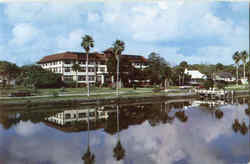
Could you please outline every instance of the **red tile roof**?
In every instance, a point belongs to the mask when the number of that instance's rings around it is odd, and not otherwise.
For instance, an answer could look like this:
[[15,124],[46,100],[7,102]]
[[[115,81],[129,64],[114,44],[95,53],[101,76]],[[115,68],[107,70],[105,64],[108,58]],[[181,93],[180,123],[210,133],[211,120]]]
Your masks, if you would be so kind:
[[[74,52],[62,52],[64,53],[59,53],[43,57],[40,61],[36,62],[39,64],[55,61],[64,60],[86,60],[86,53]],[[108,58],[108,57],[113,54],[108,53],[110,52],[105,51],[105,53],[99,53],[97,52],[89,53],[89,59],[92,60],[95,58],[97,58],[97,60],[107,60]],[[145,57],[137,55],[125,55],[125,54],[121,56],[123,57],[127,57],[130,61],[137,62],[147,62],[147,59]]]
[[[64,53],[59,53],[43,57],[38,63],[38,64],[54,61],[65,60],[69,59],[67,60],[86,60],[86,53],[74,52],[62,52]],[[98,59],[99,60],[105,60],[104,54],[100,54],[96,52],[92,52],[94,53],[89,53],[89,58],[90,60],[95,58],[96,56]]]

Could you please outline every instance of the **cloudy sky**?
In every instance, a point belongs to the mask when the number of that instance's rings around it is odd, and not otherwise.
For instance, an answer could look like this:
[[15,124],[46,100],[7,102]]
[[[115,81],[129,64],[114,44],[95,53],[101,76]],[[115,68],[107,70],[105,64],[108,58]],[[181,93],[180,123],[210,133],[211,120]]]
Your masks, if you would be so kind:
[[108,0],[104,2],[85,2],[63,3],[54,2],[38,3],[0,3],[0,60],[6,60],[17,63],[19,65],[34,63],[44,56],[65,51],[84,51],[80,46],[81,37],[86,34],[90,34],[95,39],[95,48],[91,51],[102,51],[110,47],[117,38],[125,41],[126,46],[125,53],[147,56],[152,51],[157,52],[172,64],[177,64],[184,59],[190,63],[216,63],[221,62],[225,64],[232,64],[232,54],[237,50],[248,50],[249,44],[249,19],[248,6],[247,2],[198,2],[168,1],[146,2],[125,2]]

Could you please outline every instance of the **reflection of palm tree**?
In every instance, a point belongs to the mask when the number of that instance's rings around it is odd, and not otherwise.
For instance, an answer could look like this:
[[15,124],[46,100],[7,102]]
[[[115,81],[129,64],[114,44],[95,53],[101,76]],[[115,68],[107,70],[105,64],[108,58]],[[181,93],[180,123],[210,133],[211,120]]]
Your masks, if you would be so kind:
[[237,133],[240,129],[240,124],[238,119],[235,119],[233,124],[232,127],[235,133]]
[[233,124],[232,127],[235,133],[237,133],[239,131],[242,135],[246,135],[248,131],[248,128],[245,122],[243,120],[243,122],[241,125],[238,119],[235,119]]
[[246,122],[243,122],[240,128],[240,131],[242,135],[246,135],[248,131],[248,128],[246,124],[244,123]]
[[222,113],[224,112],[218,109],[215,111],[215,114],[216,118],[220,119],[223,118],[224,113]]
[[125,154],[125,151],[121,144],[120,140],[119,139],[116,145],[113,150],[113,154],[114,152],[113,157],[118,161],[124,158]]
[[182,122],[186,122],[188,119],[187,114],[186,116],[185,111],[179,111],[175,113],[175,116]]
[[82,160],[84,160],[84,163],[87,164],[94,164],[95,162],[95,155],[91,153],[89,145],[88,148],[85,154],[83,155]]
[[125,155],[125,150],[122,145],[120,141],[119,128],[119,105],[117,105],[117,125],[118,139],[117,143],[113,150],[113,157],[118,161],[123,159]]
[[88,147],[86,153],[82,156],[82,160],[83,160],[85,164],[94,164],[95,162],[95,155],[91,153],[90,149],[89,138],[89,131],[90,127],[89,122],[89,108],[88,111]]

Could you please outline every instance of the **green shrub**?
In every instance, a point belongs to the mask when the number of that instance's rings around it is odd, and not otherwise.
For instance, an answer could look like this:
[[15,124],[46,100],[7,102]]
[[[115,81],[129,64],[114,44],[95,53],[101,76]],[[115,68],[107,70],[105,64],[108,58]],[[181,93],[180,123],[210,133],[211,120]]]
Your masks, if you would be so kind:
[[213,88],[214,83],[213,80],[209,79],[211,80],[206,80],[204,83],[205,90],[206,89]]
[[53,97],[58,97],[59,95],[60,94],[56,91],[53,91],[52,93]]
[[224,82],[218,82],[216,85],[218,89],[225,89],[226,85],[226,83]]

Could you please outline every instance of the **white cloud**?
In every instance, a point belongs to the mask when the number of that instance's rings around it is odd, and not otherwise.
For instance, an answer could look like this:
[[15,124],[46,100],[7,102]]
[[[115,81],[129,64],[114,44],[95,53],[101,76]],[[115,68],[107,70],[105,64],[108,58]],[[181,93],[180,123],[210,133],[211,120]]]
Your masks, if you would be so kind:
[[80,29],[76,29],[78,30],[75,30],[71,32],[66,36],[58,36],[56,39],[57,45],[59,49],[69,50],[73,50],[78,49],[80,48],[80,44],[82,40],[82,38],[85,34],[86,33],[82,30]]
[[40,34],[40,31],[35,27],[30,24],[18,24],[13,28],[12,32],[13,36],[13,38],[10,42],[10,44],[15,44],[19,46],[23,46],[23,45],[32,41],[33,41],[33,40],[38,38]]
[[[32,40],[35,36],[28,34],[33,30],[28,30],[20,29],[15,31],[25,31],[23,32],[15,32],[16,36],[13,43],[20,45],[27,43],[32,43],[33,52],[28,51],[28,48],[20,47],[26,55],[30,55],[30,60],[34,52],[40,52],[38,56],[47,55],[59,51],[65,50],[69,51],[80,50],[80,40],[78,36],[85,32],[92,35],[95,40],[95,49],[103,50],[109,47],[116,38],[124,40],[127,46],[125,52],[137,53],[139,55],[148,55],[152,50],[158,52],[163,56],[171,63],[178,63],[183,60],[187,60],[190,63],[198,62],[199,63],[215,63],[220,62],[228,64],[233,63],[231,56],[236,50],[248,49],[249,40],[248,36],[248,20],[243,20],[235,24],[235,19],[228,17],[226,19],[214,14],[214,3],[201,1],[197,2],[189,1],[173,1],[175,0],[165,1],[161,0],[156,2],[143,2],[143,3],[116,1],[108,1],[103,4],[94,5],[89,3],[65,3],[59,4],[54,2],[46,3],[31,3],[29,6],[24,3],[8,3],[4,11],[11,26],[16,26],[24,24],[36,27],[35,29],[42,33],[42,40],[47,43],[42,45],[40,39]],[[194,53],[182,51],[183,47],[189,47],[194,49]],[[196,45],[195,39],[207,42],[203,45]],[[210,56],[218,57],[214,61],[210,58],[203,58]],[[232,4],[232,8],[242,9],[243,6],[236,7]],[[177,42],[178,44],[172,46],[171,42]],[[14,48],[8,45],[9,50]],[[26,34],[29,37],[22,37]],[[207,54],[210,52],[214,54]]]
[[16,130],[17,134],[21,135],[22,136],[30,136],[36,133],[40,130],[39,125],[34,125],[33,123],[29,122],[21,122],[17,125]]
[[88,15],[88,21],[91,22],[96,22],[100,21],[101,18],[100,17],[98,13],[94,12],[89,12]]

